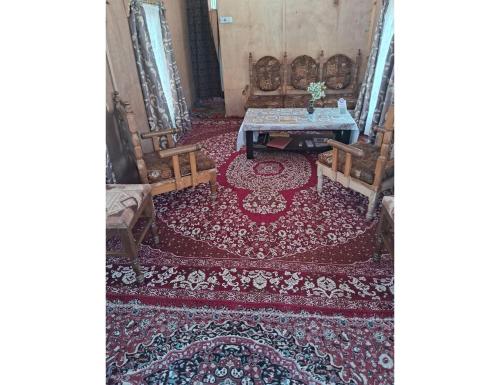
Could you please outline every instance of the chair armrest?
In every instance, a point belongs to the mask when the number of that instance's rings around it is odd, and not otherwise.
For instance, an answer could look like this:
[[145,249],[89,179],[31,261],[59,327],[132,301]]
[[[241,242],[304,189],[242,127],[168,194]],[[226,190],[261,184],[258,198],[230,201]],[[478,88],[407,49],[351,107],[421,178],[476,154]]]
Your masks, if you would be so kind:
[[385,133],[386,131],[384,127],[379,127],[377,126],[373,128],[373,131],[377,133]]
[[180,146],[173,148],[159,151],[158,153],[161,158],[166,158],[171,157],[175,155],[179,155],[192,152],[201,150],[201,145],[199,144],[191,144],[193,145],[188,145]]
[[364,155],[364,151],[360,149],[353,146],[347,145],[343,143],[331,139],[327,141],[327,144],[331,145],[333,147],[346,152],[354,156],[359,157],[363,157]]
[[153,137],[163,136],[171,134],[173,134],[173,130],[172,129],[168,129],[166,130],[152,131],[150,132],[141,134],[141,138],[144,139],[155,138]]

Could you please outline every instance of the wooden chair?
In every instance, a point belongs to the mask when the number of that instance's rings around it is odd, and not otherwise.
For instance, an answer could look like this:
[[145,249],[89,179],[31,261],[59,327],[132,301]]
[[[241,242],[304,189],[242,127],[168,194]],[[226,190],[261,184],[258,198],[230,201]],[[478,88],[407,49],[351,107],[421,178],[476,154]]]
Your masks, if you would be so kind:
[[[143,283],[144,277],[138,258],[138,250],[141,243],[149,229],[153,232],[155,245],[159,245],[159,238],[155,218],[154,206],[151,193],[151,186],[146,184],[139,185],[135,184],[119,185],[106,185],[106,238],[111,238],[116,235],[121,241],[121,250],[107,250],[105,254],[110,255],[125,256],[129,258],[138,283]],[[144,218],[146,221],[138,237],[135,236],[133,231],[140,218]]]
[[[282,108],[284,105],[285,80],[284,82],[284,64],[272,56],[264,56],[254,63],[252,53],[249,53],[249,83],[242,92],[244,99],[245,110],[249,108],[265,108],[269,107],[276,108]],[[286,53],[285,58],[286,61]]]
[[320,77],[320,55],[317,60],[307,55],[301,55],[297,57],[288,65],[285,52],[284,60],[285,68],[285,93],[284,104],[285,108],[305,108],[308,106],[311,96],[306,90],[311,82],[318,82]]
[[377,134],[375,144],[363,143],[359,142],[353,145],[349,145],[333,140],[326,142],[334,148],[330,151],[320,154],[317,163],[317,173],[318,177],[317,190],[321,193],[324,176],[368,197],[369,202],[366,215],[366,219],[372,219],[376,202],[380,192],[393,188],[394,184],[394,162],[392,155],[394,124],[394,109],[392,105],[387,112],[384,128],[374,128]]
[[325,97],[322,101],[321,107],[337,107],[337,103],[338,99],[343,98],[346,100],[348,109],[354,109],[357,101],[358,93],[358,74],[361,62],[361,53],[359,49],[355,61],[354,61],[347,56],[342,54],[337,54],[332,56],[325,61],[322,50],[320,57],[321,69],[321,81],[324,81],[326,86]]
[[[163,193],[195,186],[202,183],[210,183],[212,199],[215,199],[217,190],[216,181],[217,173],[214,161],[201,152],[201,144],[196,144],[179,146],[175,147],[172,129],[149,132],[139,136],[133,112],[129,104],[121,100],[115,91],[114,96],[115,107],[114,111],[122,131],[128,131],[136,161],[138,173],[142,184],[151,184],[153,196]],[[146,154],[142,152],[141,139],[152,141],[154,152]],[[168,149],[161,149],[161,139],[166,145]]]

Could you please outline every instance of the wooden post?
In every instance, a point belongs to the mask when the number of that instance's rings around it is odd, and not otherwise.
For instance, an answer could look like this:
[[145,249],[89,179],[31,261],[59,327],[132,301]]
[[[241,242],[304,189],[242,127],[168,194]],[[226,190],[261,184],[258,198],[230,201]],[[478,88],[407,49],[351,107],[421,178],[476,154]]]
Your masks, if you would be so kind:
[[192,181],[192,185],[194,188],[197,184],[197,172],[196,157],[195,152],[190,152],[189,155],[190,166],[191,172]]
[[351,180],[350,174],[352,166],[352,154],[346,152],[345,155],[346,156],[344,168],[344,175],[346,178],[346,182],[345,187],[349,187],[350,183],[350,178]]
[[335,181],[337,180],[338,162],[338,150],[337,148],[333,148],[332,151],[332,162],[333,180]]
[[282,95],[286,95],[287,91],[288,76],[287,59],[287,53],[285,50],[283,57],[281,76],[282,76],[281,83],[281,93]]
[[175,179],[176,189],[181,189],[182,187],[181,173],[180,169],[179,160],[179,155],[173,155],[172,158],[174,173]]
[[249,54],[249,95],[253,95],[253,88],[254,84],[253,73],[253,59],[251,51]]

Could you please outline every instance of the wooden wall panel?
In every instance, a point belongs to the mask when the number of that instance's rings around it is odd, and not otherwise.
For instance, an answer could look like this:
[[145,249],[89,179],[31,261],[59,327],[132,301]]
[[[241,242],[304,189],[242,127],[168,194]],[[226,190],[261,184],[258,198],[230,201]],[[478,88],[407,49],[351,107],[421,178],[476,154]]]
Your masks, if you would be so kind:
[[362,65],[360,77],[364,74],[366,60],[370,45],[372,24],[371,19],[374,8],[378,7],[381,0],[339,0],[337,5],[331,0],[218,0],[219,16],[233,16],[233,24],[219,24],[226,111],[227,116],[244,116],[242,90],[248,82],[248,54],[250,50],[256,59],[267,54],[281,58],[283,52],[287,51],[289,61],[301,54],[307,54],[316,57],[322,48],[327,56],[342,52],[354,58],[359,48],[362,52]]

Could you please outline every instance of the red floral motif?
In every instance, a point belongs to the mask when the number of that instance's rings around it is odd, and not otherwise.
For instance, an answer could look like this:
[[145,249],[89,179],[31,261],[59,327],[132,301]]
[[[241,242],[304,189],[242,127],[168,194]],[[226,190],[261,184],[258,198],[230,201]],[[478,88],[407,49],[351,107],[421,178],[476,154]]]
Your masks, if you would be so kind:
[[[257,259],[270,259],[283,258],[314,251],[320,248],[333,247],[355,240],[368,231],[374,231],[375,222],[366,221],[364,216],[367,205],[365,197],[330,181],[325,181],[322,194],[318,194],[315,187],[317,179],[313,159],[299,154],[280,152],[258,152],[255,161],[248,161],[243,152],[234,153],[236,133],[230,132],[203,141],[204,149],[217,161],[219,189],[216,202],[211,201],[205,186],[174,193],[156,196],[155,204],[160,221],[176,234],[198,241],[206,242],[218,249],[239,257]],[[255,168],[262,161],[279,163],[284,169],[277,175],[264,176],[255,174]]]
[[253,168],[256,175],[263,176],[274,176],[279,174],[284,170],[284,166],[280,163],[276,161],[266,160],[268,161],[260,161],[255,164]]
[[263,307],[272,306],[276,308],[301,310],[307,308],[324,313],[332,313],[350,315],[371,315],[388,316],[393,314],[394,286],[392,260],[384,255],[381,262],[359,262],[352,265],[327,266],[274,263],[251,261],[183,260],[169,253],[143,246],[140,251],[140,257],[145,280],[144,285],[137,285],[134,273],[128,262],[119,257],[109,257],[106,274],[108,299],[122,299],[141,298],[149,303],[159,304],[192,302],[230,306],[241,304],[246,306]]

